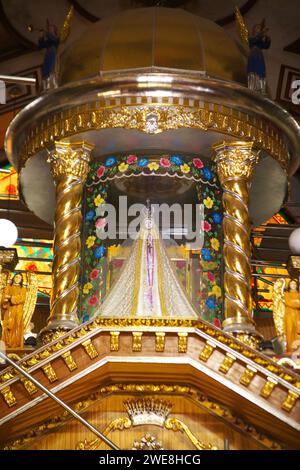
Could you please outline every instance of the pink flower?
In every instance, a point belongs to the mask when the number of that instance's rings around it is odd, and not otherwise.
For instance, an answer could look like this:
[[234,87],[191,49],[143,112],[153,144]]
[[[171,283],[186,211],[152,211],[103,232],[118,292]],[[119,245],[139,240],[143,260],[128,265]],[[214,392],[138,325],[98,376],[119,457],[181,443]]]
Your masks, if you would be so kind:
[[171,164],[169,160],[170,159],[164,158],[162,157],[160,160],[160,165],[164,167],[170,167],[171,165]]
[[204,165],[203,164],[202,160],[198,158],[194,158],[193,161],[194,166],[199,169],[202,168],[203,168]]
[[128,164],[132,164],[136,161],[138,157],[135,155],[129,155],[127,158],[127,162]]
[[215,277],[213,273],[212,272],[208,272],[207,275],[208,280],[212,282],[215,280]]
[[96,295],[92,295],[88,300],[88,302],[90,306],[94,306],[97,305],[98,301],[98,299]]
[[123,265],[123,260],[117,259],[116,259],[112,261],[113,267],[117,268],[121,268]]
[[101,229],[105,227],[107,223],[106,219],[104,218],[100,218],[96,221],[95,225],[97,229]]
[[211,224],[209,222],[205,221],[201,221],[201,229],[205,231],[206,232],[210,230],[211,228]]
[[89,276],[91,280],[94,280],[98,278],[100,271],[97,269],[93,269],[90,274],[90,276]]
[[100,166],[97,171],[97,175],[99,179],[100,178],[104,175],[105,170],[105,166]]
[[185,267],[186,266],[186,262],[181,260],[177,260],[179,261],[176,261],[176,265],[178,269],[181,269]]
[[219,319],[218,318],[214,318],[213,323],[216,327],[221,328],[221,323]]

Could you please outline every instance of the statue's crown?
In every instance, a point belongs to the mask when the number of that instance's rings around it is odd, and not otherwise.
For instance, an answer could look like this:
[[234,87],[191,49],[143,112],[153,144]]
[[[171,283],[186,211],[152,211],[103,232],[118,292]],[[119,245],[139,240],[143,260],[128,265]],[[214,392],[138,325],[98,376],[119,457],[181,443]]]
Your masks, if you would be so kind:
[[146,399],[129,400],[124,402],[124,406],[131,420],[133,425],[150,424],[162,426],[171,410],[172,404],[166,401],[153,398],[144,398]]

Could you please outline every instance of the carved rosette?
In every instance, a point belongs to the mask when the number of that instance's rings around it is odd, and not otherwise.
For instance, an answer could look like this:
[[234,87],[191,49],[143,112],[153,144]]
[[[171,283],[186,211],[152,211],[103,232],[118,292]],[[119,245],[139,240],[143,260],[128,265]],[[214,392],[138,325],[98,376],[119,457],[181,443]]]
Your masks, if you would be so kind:
[[79,259],[81,246],[81,235],[80,231],[82,219],[81,208],[83,189],[89,169],[90,156],[93,146],[85,142],[70,143],[56,142],[54,150],[50,152],[48,160],[51,166],[51,172],[56,185],[56,205],[55,218],[54,253],[52,276],[53,286],[51,300],[51,311],[47,326],[41,333],[43,341],[47,342],[53,339],[52,335],[59,331],[59,335],[68,330],[78,325],[77,314],[77,305],[79,294],[78,280],[80,273]]
[[259,341],[252,318],[251,273],[250,256],[251,258],[250,223],[248,205],[250,181],[254,167],[258,160],[258,153],[252,148],[253,142],[224,142],[213,146],[217,171],[223,190],[223,201],[224,217],[223,222],[224,244],[223,251],[225,268],[224,279],[225,303],[225,320],[222,327],[227,331],[238,335],[241,340],[251,337],[251,346],[257,345]]

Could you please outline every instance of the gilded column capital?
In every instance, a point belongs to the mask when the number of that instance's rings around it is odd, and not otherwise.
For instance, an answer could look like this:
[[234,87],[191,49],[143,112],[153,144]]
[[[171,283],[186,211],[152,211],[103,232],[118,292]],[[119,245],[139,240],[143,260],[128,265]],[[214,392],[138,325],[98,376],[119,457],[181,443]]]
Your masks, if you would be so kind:
[[50,163],[52,176],[56,180],[62,177],[68,177],[70,176],[80,180],[83,184],[87,177],[89,170],[89,164],[91,151],[93,150],[94,146],[84,141],[74,142],[70,143],[62,142],[55,142],[55,148],[49,152],[48,162]]
[[213,144],[213,150],[215,151],[215,155],[214,159],[217,166],[217,172],[222,185],[227,180],[233,178],[241,178],[249,180],[252,174],[255,165],[258,161],[259,156],[257,151],[253,150],[253,142],[240,141],[230,142],[223,141],[222,143]]

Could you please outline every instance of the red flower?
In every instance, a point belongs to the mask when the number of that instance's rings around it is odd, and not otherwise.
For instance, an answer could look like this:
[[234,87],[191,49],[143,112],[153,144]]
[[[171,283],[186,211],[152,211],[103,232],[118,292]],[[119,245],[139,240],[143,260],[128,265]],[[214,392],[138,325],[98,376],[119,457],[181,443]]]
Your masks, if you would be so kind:
[[216,327],[221,328],[221,323],[219,319],[218,318],[214,318],[213,323]]
[[38,270],[36,265],[33,261],[32,263],[28,263],[26,267],[27,270],[33,272]]
[[93,190],[92,187],[88,187],[88,189],[87,189],[90,194]]
[[128,164],[132,164],[136,161],[138,157],[135,155],[129,155],[127,158],[127,162]]
[[96,295],[92,295],[88,300],[88,302],[90,306],[94,306],[97,305],[98,301],[98,299]]
[[97,171],[97,175],[99,179],[100,178],[104,175],[105,170],[105,166],[100,166]]
[[93,269],[90,274],[90,279],[93,280],[97,279],[99,275],[100,271],[101,270],[95,269]]
[[201,229],[205,231],[206,232],[210,230],[211,228],[211,224],[209,222],[205,221],[201,221]]
[[208,272],[207,275],[208,280],[212,282],[215,280],[215,277],[213,273],[212,272]]
[[193,161],[194,166],[199,169],[203,168],[204,165],[203,164],[202,160],[198,158],[194,158]]
[[164,158],[162,157],[160,160],[160,165],[164,167],[170,167],[171,165],[171,164],[169,160],[170,159]]
[[12,184],[10,184],[6,186],[5,189],[6,194],[12,195],[16,195],[17,193],[16,186]]

